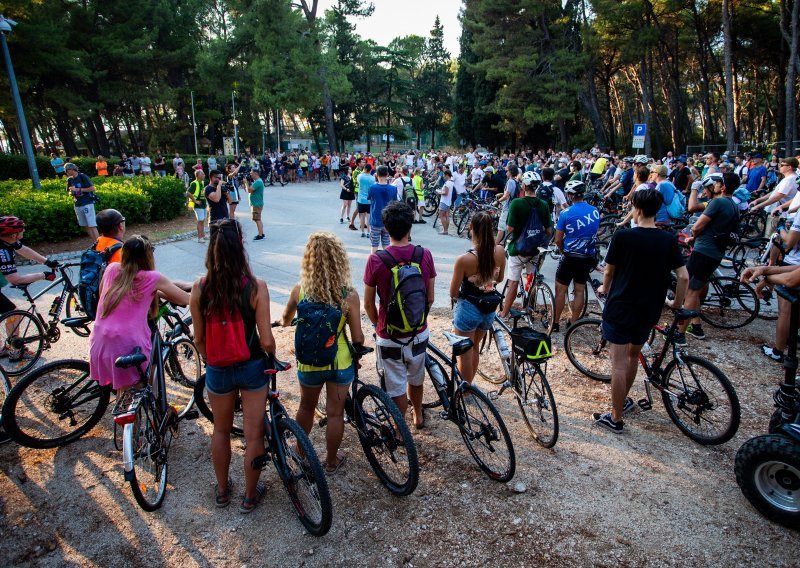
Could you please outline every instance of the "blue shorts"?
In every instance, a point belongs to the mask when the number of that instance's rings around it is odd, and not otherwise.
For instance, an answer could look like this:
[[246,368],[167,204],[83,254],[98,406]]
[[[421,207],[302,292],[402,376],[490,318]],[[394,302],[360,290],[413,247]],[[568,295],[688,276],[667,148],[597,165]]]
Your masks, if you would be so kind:
[[462,332],[471,332],[477,329],[484,330],[490,330],[496,316],[494,312],[487,314],[482,313],[470,302],[460,297],[457,302],[454,312],[453,326],[458,330]]
[[628,344],[639,345],[643,345],[647,339],[653,326],[652,325],[622,326],[603,321],[602,326],[603,338],[613,344],[624,345]]
[[225,367],[219,367],[208,365],[206,369],[206,387],[209,392],[216,395],[225,395],[237,390],[256,391],[265,388],[269,382],[269,376],[265,374],[265,362],[263,358],[258,358],[241,363]]
[[371,246],[376,248],[381,245],[385,248],[390,245],[390,237],[388,231],[383,227],[377,227],[370,225],[370,242]]
[[338,369],[310,371],[302,371],[298,370],[298,380],[303,387],[310,388],[317,388],[328,382],[338,385],[345,386],[350,384],[354,379],[355,374],[353,363],[345,369]]

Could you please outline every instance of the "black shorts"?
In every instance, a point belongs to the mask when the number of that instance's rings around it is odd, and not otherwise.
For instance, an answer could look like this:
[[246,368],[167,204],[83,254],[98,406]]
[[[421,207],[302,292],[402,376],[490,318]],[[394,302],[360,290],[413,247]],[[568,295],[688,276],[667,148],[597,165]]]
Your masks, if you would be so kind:
[[591,271],[595,266],[595,259],[591,257],[578,257],[565,255],[559,264],[556,273],[555,278],[558,283],[568,286],[573,281],[577,284],[584,285],[587,283]]
[[688,260],[686,266],[690,278],[689,285],[689,289],[694,290],[702,290],[707,284],[714,272],[721,263],[721,259],[718,260],[693,250]]
[[370,213],[370,205],[369,203],[365,204],[361,203],[358,203],[358,209],[357,207],[358,213]]
[[4,314],[8,312],[16,309],[16,305],[1,292],[0,293],[0,314]]

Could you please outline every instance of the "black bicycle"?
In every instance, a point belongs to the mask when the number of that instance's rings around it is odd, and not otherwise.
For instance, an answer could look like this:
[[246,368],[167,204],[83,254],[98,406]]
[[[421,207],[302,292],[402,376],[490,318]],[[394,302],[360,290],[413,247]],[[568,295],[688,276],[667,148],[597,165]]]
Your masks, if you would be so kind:
[[[359,378],[358,370],[359,366],[358,361],[366,354],[373,352],[372,348],[353,345],[352,350],[355,362],[355,376],[345,404],[345,423],[351,424],[356,430],[362,447],[369,463],[381,483],[392,493],[398,496],[408,496],[415,490],[419,479],[419,464],[415,444],[408,426],[395,403],[387,393],[376,385],[363,383]],[[322,428],[327,424],[324,402],[320,401],[316,411],[320,419],[319,424]]]
[[[682,353],[674,342],[678,322],[699,316],[698,311],[676,310],[673,322],[665,329],[658,329],[665,337],[661,352],[653,350],[656,334],[653,330],[638,358],[645,372],[645,388],[647,396],[637,402],[641,410],[651,410],[653,401],[651,387],[661,392],[663,404],[670,418],[681,431],[692,440],[704,445],[721,444],[731,439],[737,431],[740,423],[740,404],[733,385],[721,370],[703,358]],[[569,361],[582,373],[592,379],[604,382],[611,382],[611,365],[607,341],[603,338],[600,319],[588,318],[576,322],[565,335],[564,344]],[[672,352],[672,359],[666,363],[668,352]]]
[[[456,357],[469,351],[473,345],[471,339],[444,332],[452,351],[452,357],[449,357],[429,341],[426,356],[426,371],[431,380],[438,398],[433,401],[425,401],[423,406],[427,408],[443,406],[440,417],[453,422],[458,427],[465,445],[478,465],[493,481],[506,482],[512,479],[515,473],[516,461],[513,445],[502,417],[492,402],[481,390],[465,381],[456,367]],[[449,374],[445,368],[449,368]]]
[[[4,313],[0,319],[0,345],[4,349],[0,358],[0,366],[10,377],[23,374],[32,368],[38,361],[42,352],[60,339],[61,331],[58,325],[62,310],[66,309],[66,317],[74,320],[70,327],[75,334],[82,337],[89,337],[91,320],[87,318],[78,296],[77,286],[73,282],[70,275],[70,268],[79,267],[80,262],[56,266],[61,276],[33,296],[30,292],[28,283],[11,286],[20,290],[30,305],[26,310],[19,309]],[[61,285],[61,291],[54,299],[48,312],[50,319],[46,320],[38,311],[35,302],[46,293]]]

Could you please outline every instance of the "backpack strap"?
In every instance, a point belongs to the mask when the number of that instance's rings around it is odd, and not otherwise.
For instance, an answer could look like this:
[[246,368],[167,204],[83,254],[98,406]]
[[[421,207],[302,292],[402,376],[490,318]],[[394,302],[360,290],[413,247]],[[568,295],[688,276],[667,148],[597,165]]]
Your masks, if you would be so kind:
[[383,262],[387,269],[391,270],[399,263],[389,252],[384,249],[376,251],[376,254],[381,261]]
[[124,245],[121,243],[117,243],[105,249],[104,249],[103,253],[104,261],[107,263],[114,254],[116,252]]
[[421,266],[424,255],[424,248],[419,245],[415,245],[414,252],[413,250],[411,261],[413,263],[419,264]]

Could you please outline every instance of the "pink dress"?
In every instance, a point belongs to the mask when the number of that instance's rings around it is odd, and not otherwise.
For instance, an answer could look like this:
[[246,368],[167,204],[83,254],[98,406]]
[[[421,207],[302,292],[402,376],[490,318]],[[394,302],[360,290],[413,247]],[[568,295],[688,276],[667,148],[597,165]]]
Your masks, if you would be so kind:
[[129,386],[139,382],[140,378],[137,368],[122,369],[115,367],[114,363],[117,357],[128,354],[137,346],[141,347],[143,353],[149,356],[151,349],[151,334],[147,320],[148,311],[155,293],[156,285],[160,278],[160,273],[153,271],[140,271],[135,278],[132,293],[125,296],[113,311],[106,317],[101,316],[110,285],[121,269],[120,263],[113,263],[108,265],[103,277],[103,288],[98,307],[98,316],[91,331],[89,352],[91,377],[101,385],[111,384],[115,390]]

